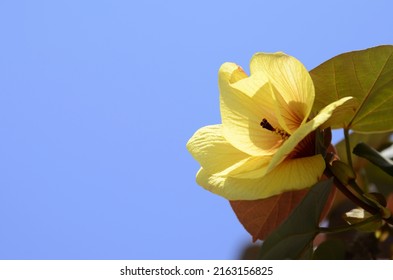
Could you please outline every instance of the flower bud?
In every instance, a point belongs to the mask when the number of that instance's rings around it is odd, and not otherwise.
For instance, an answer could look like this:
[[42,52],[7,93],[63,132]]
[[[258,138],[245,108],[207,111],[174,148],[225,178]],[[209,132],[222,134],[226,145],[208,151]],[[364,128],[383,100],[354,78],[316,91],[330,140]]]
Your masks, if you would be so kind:
[[337,160],[333,161],[331,166],[329,166],[329,168],[333,174],[341,183],[345,185],[349,185],[350,181],[355,180],[356,176],[352,169],[345,163],[341,161]]

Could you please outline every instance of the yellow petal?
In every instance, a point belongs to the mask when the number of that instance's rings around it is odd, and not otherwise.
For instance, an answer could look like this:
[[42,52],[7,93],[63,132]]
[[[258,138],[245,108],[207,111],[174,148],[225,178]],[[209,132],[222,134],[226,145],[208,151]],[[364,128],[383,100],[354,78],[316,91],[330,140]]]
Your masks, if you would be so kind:
[[230,176],[250,178],[263,176],[265,173],[264,168],[265,170],[271,158],[272,157],[253,157],[240,151],[232,146],[222,135],[222,125],[209,125],[201,128],[191,137],[187,144],[187,148],[194,158],[199,162],[201,166],[211,174],[218,173],[219,176]]
[[274,112],[275,105],[270,88],[265,77],[258,74],[248,77],[243,74],[243,70],[233,63],[224,63],[220,69],[219,74],[220,100],[220,106],[224,137],[236,148],[244,152],[254,156],[259,156],[269,154],[273,154],[281,144],[281,138],[272,132],[262,128],[260,124],[263,118],[267,118],[272,125],[277,126],[277,121]]
[[221,125],[209,125],[201,128],[195,132],[186,145],[188,150],[204,169],[211,173],[216,173],[221,172],[249,157],[249,155],[242,152],[235,148],[223,137]]
[[298,126],[306,121],[311,111],[314,100],[315,94],[313,83],[311,78],[307,70],[300,61],[283,53],[258,53],[253,56],[250,65],[251,71],[251,75],[258,72],[264,73],[271,83],[275,98],[278,104],[276,111],[280,124],[285,130],[291,134],[296,130]]
[[321,155],[317,155],[310,157],[293,159],[285,161],[264,177],[256,179],[247,179],[222,176],[217,176],[217,174],[210,174],[201,167],[197,175],[197,183],[206,189],[229,200],[255,200],[270,197],[282,193],[286,191],[303,189],[310,187],[316,183],[322,174],[325,167],[325,162]]
[[239,178],[258,178],[264,176],[266,173],[267,168],[271,159],[271,156],[261,157],[250,156],[250,157],[244,159],[240,161],[228,168],[216,174],[218,176],[227,176]]
[[230,83],[234,83],[238,81],[248,77],[248,76],[240,66],[234,63],[228,62],[222,65],[219,70],[219,79],[223,79],[229,82]]
[[329,120],[324,123],[321,127],[323,129],[329,127],[335,129],[347,127],[350,121],[353,117],[356,111],[356,110],[359,106],[359,101],[355,98],[351,98],[353,99],[348,99],[343,105],[336,108],[333,113]]
[[304,139],[307,135],[326,122],[332,115],[340,106],[345,105],[348,100],[352,99],[352,97],[344,97],[339,100],[332,103],[325,107],[315,118],[308,122],[300,126],[284,143],[273,157],[267,169],[267,172],[271,171],[287,157],[294,149],[298,143]]

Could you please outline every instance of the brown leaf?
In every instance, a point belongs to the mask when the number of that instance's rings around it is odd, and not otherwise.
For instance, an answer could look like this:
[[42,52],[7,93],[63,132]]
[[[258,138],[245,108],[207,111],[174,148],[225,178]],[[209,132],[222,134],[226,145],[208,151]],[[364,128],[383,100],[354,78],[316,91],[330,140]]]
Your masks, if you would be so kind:
[[387,206],[386,206],[393,214],[393,193],[392,193],[388,196],[387,201]]
[[231,206],[240,222],[251,235],[254,241],[259,240],[257,239],[263,240],[287,218],[292,211],[300,202],[308,191],[308,189],[303,190],[292,191],[264,199],[245,201],[230,201]]
[[[280,194],[269,198],[256,200],[242,201],[230,201],[230,204],[238,219],[243,226],[251,234],[254,243],[257,240],[264,240],[272,232],[290,215],[294,208],[296,208],[309,190],[310,189],[302,189],[304,190],[291,191]],[[334,201],[337,191],[336,187],[334,187],[329,197],[321,216],[321,220],[326,217]],[[326,178],[325,174],[322,178]]]

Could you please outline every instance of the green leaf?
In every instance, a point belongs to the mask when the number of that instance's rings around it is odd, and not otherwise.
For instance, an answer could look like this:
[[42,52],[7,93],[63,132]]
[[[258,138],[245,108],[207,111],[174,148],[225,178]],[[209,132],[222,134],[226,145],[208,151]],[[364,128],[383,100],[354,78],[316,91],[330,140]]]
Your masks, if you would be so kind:
[[[352,157],[353,165],[354,169],[357,174],[358,182],[357,182],[362,188],[367,189],[367,186],[370,184],[377,186],[379,192],[382,192],[385,196],[393,190],[393,178],[380,169],[363,158],[353,155]],[[392,144],[390,140],[391,133],[367,134],[351,133],[349,136],[351,149],[361,142],[365,143],[377,150],[381,151],[388,147],[390,147]],[[338,155],[341,161],[348,163],[346,154],[345,141],[343,140],[335,145]]]
[[[356,229],[360,231],[367,232],[373,232],[380,228],[382,225],[382,219],[377,218],[373,219],[369,222],[366,221],[369,220],[374,216],[363,209],[361,208],[356,208],[347,212],[343,215],[343,219],[350,225],[356,226]],[[356,225],[363,222],[367,223],[357,226]]]
[[381,132],[393,130],[393,114],[390,113],[393,106],[393,46],[387,45],[359,51],[355,51],[339,55],[325,62],[309,72],[314,82],[316,93],[313,110],[314,113],[318,112],[327,105],[344,97],[350,96],[355,97],[358,102],[358,105],[350,104],[350,106],[355,106],[355,111],[347,111],[339,116],[342,125],[336,125],[332,124],[334,128],[345,127],[360,132]]
[[318,227],[320,221],[320,217],[330,193],[331,193],[333,182],[333,178],[320,182],[314,185],[297,207],[294,210],[284,223],[279,226],[263,243],[260,253],[260,259],[295,259],[300,257],[310,243],[314,239],[315,235],[319,232]]
[[342,240],[334,239],[329,239],[318,246],[313,255],[313,259],[316,260],[343,260],[345,259],[346,251],[345,244]]
[[393,176],[393,163],[389,160],[380,155],[380,153],[376,150],[364,143],[360,143],[354,147],[353,153],[357,155],[366,159],[372,163],[377,166],[391,176]]
[[[391,133],[367,134],[353,133],[349,134],[350,144],[351,147],[355,147],[358,143],[362,142],[367,144],[377,150],[381,150],[391,145],[391,141],[389,140]],[[345,141],[344,139],[335,145],[338,155],[341,161],[348,163],[346,153]],[[366,161],[356,156],[353,159],[353,166],[356,171],[362,168],[366,165]]]
[[378,191],[381,192],[386,198],[393,190],[393,177],[388,175],[388,174],[383,171],[378,167],[372,164],[369,164],[365,167],[364,172],[366,177],[367,175],[368,182],[372,182],[377,188]]

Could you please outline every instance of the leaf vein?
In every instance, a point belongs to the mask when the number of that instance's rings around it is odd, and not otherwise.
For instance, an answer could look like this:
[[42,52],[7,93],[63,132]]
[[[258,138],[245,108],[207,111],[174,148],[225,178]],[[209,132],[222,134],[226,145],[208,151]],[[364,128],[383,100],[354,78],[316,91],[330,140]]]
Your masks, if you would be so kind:
[[[386,67],[393,54],[393,52],[392,51],[381,68],[379,72],[376,76],[370,89],[366,94],[364,99],[362,100],[353,117],[350,122],[349,121],[348,127],[351,127],[354,121],[357,117],[359,113],[363,107],[366,102],[374,91],[373,90],[378,80],[378,79],[381,75],[381,74]],[[368,55],[370,55],[369,52]]]

